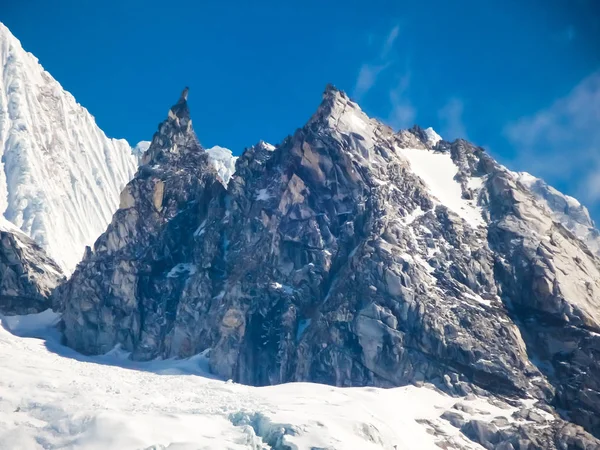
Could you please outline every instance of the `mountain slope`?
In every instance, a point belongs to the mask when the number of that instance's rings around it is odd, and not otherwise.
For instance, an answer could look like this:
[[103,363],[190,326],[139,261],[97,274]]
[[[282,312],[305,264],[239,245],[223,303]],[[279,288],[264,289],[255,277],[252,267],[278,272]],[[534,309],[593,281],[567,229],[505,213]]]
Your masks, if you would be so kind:
[[600,257],[600,232],[596,229],[587,209],[573,197],[563,194],[540,179],[533,176],[525,172],[520,172],[515,174],[519,182],[524,184],[535,196],[536,200],[548,208],[551,212],[553,219],[563,225],[586,243],[589,249]]
[[0,213],[33,239],[53,257],[66,272],[71,272],[82,257],[86,245],[91,245],[105,229],[118,205],[119,192],[137,170],[137,162],[128,143],[124,140],[109,139],[97,126],[92,116],[44,70],[33,55],[24,51],[20,43],[1,22],[0,25]]
[[[395,386],[429,381],[453,395],[488,395],[532,400],[599,435],[600,367],[596,356],[600,335],[600,262],[584,243],[553,218],[550,210],[511,172],[495,162],[485,151],[463,140],[447,143],[417,128],[397,133],[366,115],[345,94],[329,86],[321,104],[308,123],[274,149],[259,144],[247,150],[236,162],[236,172],[225,190],[193,132],[185,98],[180,99],[154,137],[141,170],[123,192],[121,207],[107,230],[55,298],[63,310],[67,344],[84,353],[104,353],[121,344],[136,359],[190,356],[210,349],[210,367],[216,374],[248,384],[266,385],[292,381],[310,381],[342,386]],[[518,424],[501,430],[463,424],[463,432],[486,447],[503,442],[514,446],[528,432]],[[557,417],[531,448],[561,448],[569,426]]]

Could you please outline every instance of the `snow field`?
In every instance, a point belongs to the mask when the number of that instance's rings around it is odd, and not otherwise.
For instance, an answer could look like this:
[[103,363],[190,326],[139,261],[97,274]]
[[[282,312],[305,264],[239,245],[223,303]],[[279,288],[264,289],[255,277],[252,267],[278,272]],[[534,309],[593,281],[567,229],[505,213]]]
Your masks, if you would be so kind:
[[200,355],[184,360],[134,362],[126,359],[127,354],[117,348],[105,356],[85,357],[59,344],[60,335],[54,326],[60,318],[49,310],[38,315],[2,317],[0,331],[0,449],[159,449],[180,450],[203,449],[277,449],[285,444],[295,449],[325,448],[351,450],[387,449],[391,450],[438,449],[434,441],[439,438],[429,432],[427,422],[433,423],[464,448],[481,448],[469,441],[439,416],[459,401],[465,402],[489,420],[497,414],[507,415],[512,412],[492,406],[484,399],[467,400],[448,396],[432,388],[409,386],[391,389],[363,388],[339,388],[309,383],[295,383],[256,388],[216,379],[209,374],[206,359]]

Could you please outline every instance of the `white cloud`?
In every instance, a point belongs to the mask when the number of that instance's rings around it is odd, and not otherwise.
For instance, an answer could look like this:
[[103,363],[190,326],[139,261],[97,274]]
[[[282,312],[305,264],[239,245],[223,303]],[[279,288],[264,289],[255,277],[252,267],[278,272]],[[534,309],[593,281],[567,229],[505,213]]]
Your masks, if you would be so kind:
[[445,140],[452,141],[458,138],[468,139],[466,128],[463,121],[464,103],[460,98],[451,98],[438,112],[438,117],[440,120],[440,131]]
[[390,30],[381,46],[377,57],[372,61],[363,64],[359,71],[353,92],[353,96],[358,100],[364,95],[376,84],[378,76],[393,63],[393,58],[391,55],[394,44],[400,32],[400,26],[396,25]]
[[573,192],[586,202],[593,203],[600,202],[600,70],[582,80],[567,96],[556,101],[550,106],[529,117],[525,117],[505,127],[506,136],[519,152],[515,162],[519,165],[519,169],[528,170],[548,179],[548,181],[568,183],[574,186]]
[[[379,77],[384,71],[397,65],[393,49],[396,42],[400,34],[401,29],[400,25],[395,25],[381,41],[377,55],[372,60],[362,65],[359,71],[353,92],[353,97],[358,101],[375,86]],[[389,97],[391,109],[387,118],[386,122],[395,129],[406,128],[414,124],[414,120],[416,115],[416,111],[409,97],[408,92],[410,84],[410,71],[405,68],[404,73],[394,74],[398,80],[397,84],[389,91]]]
[[587,193],[587,197],[593,201],[598,201],[600,198],[600,170],[596,170],[588,174],[588,176],[583,187],[583,188]]
[[360,69],[354,89],[353,97],[359,98],[369,91],[374,85],[380,72],[381,72],[388,67],[388,64],[375,65],[369,64],[363,64]]
[[400,80],[395,88],[390,91],[390,100],[392,108],[387,121],[393,129],[398,129],[407,128],[413,125],[416,114],[416,111],[411,102],[407,94],[410,84],[410,73],[406,73]]
[[388,56],[392,49],[395,42],[399,35],[400,30],[400,26],[396,24],[389,33],[387,37],[384,45],[381,51],[381,58],[384,59]]

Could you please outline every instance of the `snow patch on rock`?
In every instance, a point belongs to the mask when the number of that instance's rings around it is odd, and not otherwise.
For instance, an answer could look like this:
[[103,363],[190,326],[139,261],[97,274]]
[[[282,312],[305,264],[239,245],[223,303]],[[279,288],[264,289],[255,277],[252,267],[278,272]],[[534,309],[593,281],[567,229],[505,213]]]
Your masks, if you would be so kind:
[[544,181],[526,172],[511,172],[514,177],[523,185],[529,189],[534,196],[537,202],[540,203],[549,210],[554,220],[561,223],[574,234],[587,244],[591,251],[600,257],[600,234],[596,228],[587,208],[574,198],[561,192],[549,185]]
[[139,161],[141,161],[143,154],[147,151],[151,144],[151,141],[140,141],[133,149],[132,151],[138,160]]
[[464,199],[462,195],[462,189],[460,184],[455,178],[458,172],[458,168],[453,162],[449,153],[435,152],[430,150],[395,147],[408,160],[413,171],[426,185],[433,196],[442,204],[457,214],[473,227],[485,226],[480,207],[476,206],[473,201]]

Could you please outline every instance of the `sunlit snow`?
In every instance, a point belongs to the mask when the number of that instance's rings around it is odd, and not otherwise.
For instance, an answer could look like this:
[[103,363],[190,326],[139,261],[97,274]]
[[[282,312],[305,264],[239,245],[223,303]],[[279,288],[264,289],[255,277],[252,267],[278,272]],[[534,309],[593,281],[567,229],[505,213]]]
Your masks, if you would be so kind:
[[459,182],[454,178],[458,171],[457,167],[452,160],[449,153],[436,152],[428,150],[418,149],[408,149],[398,148],[398,151],[407,158],[413,171],[426,185],[433,196],[442,204],[457,214],[473,227],[483,226],[485,224],[481,212],[481,208],[477,207],[472,200],[467,200],[462,198],[462,190]]
[[209,374],[206,359],[201,355],[185,360],[134,362],[126,359],[127,354],[118,349],[100,357],[87,357],[59,344],[59,333],[53,327],[60,318],[49,310],[39,315],[0,317],[0,448],[5,449],[153,449],[244,449],[277,448],[277,444],[299,449],[322,448],[353,450],[386,449],[390,450],[437,449],[436,436],[423,420],[428,420],[463,448],[482,448],[469,441],[440,416],[459,401],[474,409],[473,418],[488,421],[497,416],[509,417],[513,411],[492,406],[484,398],[453,398],[431,388],[410,386],[391,389],[361,388],[342,388],[306,383],[296,383],[260,388],[250,387],[216,379]]
[[435,131],[432,127],[427,127],[424,131],[430,144],[430,145],[435,146],[438,142],[442,140],[442,137],[438,134]]
[[232,151],[226,148],[218,146],[215,146],[206,150],[209,155],[209,159],[215,168],[226,186],[235,171],[235,165],[237,158],[232,155]]

